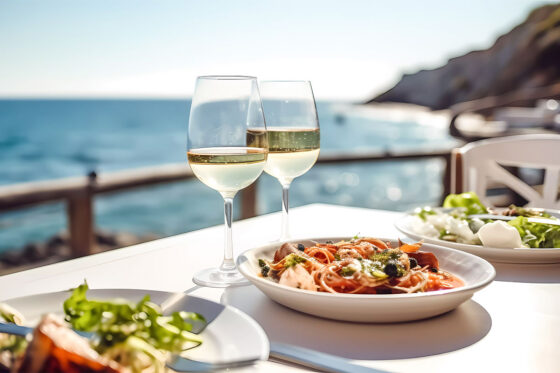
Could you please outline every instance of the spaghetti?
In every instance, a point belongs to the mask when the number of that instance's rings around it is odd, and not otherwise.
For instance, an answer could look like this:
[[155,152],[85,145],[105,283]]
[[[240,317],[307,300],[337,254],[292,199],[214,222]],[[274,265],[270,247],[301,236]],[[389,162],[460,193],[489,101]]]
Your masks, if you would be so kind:
[[283,285],[307,290],[334,293],[363,294],[390,294],[424,292],[456,288],[464,285],[463,281],[456,276],[439,268],[439,262],[434,254],[420,250],[422,243],[404,244],[399,241],[398,247],[392,248],[390,244],[375,238],[366,237],[332,243],[316,243],[311,246],[297,245],[289,243],[283,244],[275,253],[273,261],[260,259],[261,275]]

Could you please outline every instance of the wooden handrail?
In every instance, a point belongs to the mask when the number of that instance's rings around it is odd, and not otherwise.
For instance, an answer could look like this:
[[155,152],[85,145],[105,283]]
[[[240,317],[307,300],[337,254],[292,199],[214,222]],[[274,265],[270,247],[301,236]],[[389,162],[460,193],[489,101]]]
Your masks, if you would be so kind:
[[[90,254],[93,248],[94,222],[93,199],[96,194],[101,194],[158,184],[184,180],[194,177],[193,173],[186,163],[179,163],[113,172],[104,174],[45,181],[40,181],[0,186],[0,211],[18,209],[39,204],[60,201],[66,201],[71,248],[74,256],[81,256]],[[393,152],[386,151],[376,152],[323,152],[316,163],[321,164],[327,164],[357,162],[391,161],[409,159],[442,158],[446,160],[446,167],[444,175],[444,195],[449,194],[450,176],[450,149],[432,152]],[[248,218],[257,215],[257,182],[241,192],[241,218]]]
[[432,151],[423,152],[413,151],[381,151],[361,152],[357,153],[353,152],[342,153],[338,152],[337,153],[327,152],[322,153],[317,162],[319,164],[343,163],[352,162],[391,161],[409,159],[422,159],[426,158],[449,157],[451,150],[447,149],[448,150]]
[[0,186],[0,211],[48,202],[70,198],[83,194],[86,189],[92,194],[99,194],[137,187],[183,180],[195,176],[185,163],[165,165],[113,172],[99,175],[94,178],[85,176],[45,181],[22,183],[5,186]]
[[182,163],[127,170],[99,175],[94,174],[86,177],[78,177],[47,181],[41,181],[17,184],[0,187],[0,211],[22,208],[23,207],[62,200],[66,201],[68,227],[71,250],[75,257],[91,254],[94,243],[94,220],[93,199],[94,195],[145,186],[188,179],[195,176],[186,164]]

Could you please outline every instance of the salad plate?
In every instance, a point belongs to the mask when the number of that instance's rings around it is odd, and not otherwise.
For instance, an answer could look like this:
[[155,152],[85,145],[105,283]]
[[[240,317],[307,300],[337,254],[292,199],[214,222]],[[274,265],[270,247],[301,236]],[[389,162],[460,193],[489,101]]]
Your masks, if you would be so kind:
[[[220,362],[255,359],[267,360],[269,352],[269,342],[265,333],[258,323],[241,311],[234,307],[222,305],[209,300],[184,294],[150,290],[124,289],[92,289],[87,292],[90,299],[100,299],[107,300],[122,299],[133,302],[139,302],[146,294],[150,295],[151,301],[157,304],[169,304],[168,311],[180,311],[197,312],[202,315],[206,314],[209,320],[213,319],[200,334],[203,340],[201,345],[186,351],[181,355],[189,358],[201,361]],[[70,295],[70,291],[63,291],[16,298],[4,302],[14,308],[24,316],[27,326],[35,326],[44,314],[50,313],[64,317],[63,303]]]
[[[454,242],[432,237],[422,233],[422,231],[417,228],[418,218],[414,209],[404,214],[395,221],[394,225],[400,232],[412,239],[431,244],[443,246],[473,254],[494,262],[526,264],[535,264],[556,263],[560,262],[560,248],[508,248],[488,247],[480,245]],[[555,210],[543,210],[552,216],[559,217],[560,213]],[[440,208],[436,207],[431,210],[445,213],[451,210],[448,208]]]
[[[488,285],[495,277],[494,267],[482,258],[458,250],[427,244],[422,245],[421,250],[433,253],[438,259],[440,268],[458,277],[464,282],[464,286],[443,290],[396,294],[360,294],[334,293],[306,290],[280,284],[262,276],[260,259],[272,260],[277,250],[281,247],[281,243],[273,243],[245,251],[238,257],[237,264],[239,271],[261,291],[274,301],[292,309],[313,315],[331,319],[358,322],[375,322],[379,323],[413,321],[439,315],[452,310],[471,298],[474,293]],[[336,242],[350,239],[346,237],[324,237],[322,238],[312,238],[289,241],[295,244],[310,245],[331,241]],[[389,242],[392,247],[400,247],[395,239],[379,239],[385,242]]]

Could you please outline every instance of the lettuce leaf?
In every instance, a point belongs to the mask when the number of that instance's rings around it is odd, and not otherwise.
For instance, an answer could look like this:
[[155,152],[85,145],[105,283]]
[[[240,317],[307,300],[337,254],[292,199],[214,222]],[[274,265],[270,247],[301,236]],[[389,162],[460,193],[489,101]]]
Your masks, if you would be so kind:
[[100,337],[95,347],[98,352],[102,353],[112,346],[123,343],[130,337],[136,337],[146,342],[157,349],[175,352],[179,352],[185,349],[202,343],[200,336],[190,333],[192,325],[189,321],[194,320],[204,321],[203,317],[195,313],[185,312],[175,312],[170,316],[163,316],[159,306],[151,302],[148,294],[137,303],[117,299],[109,301],[87,299],[86,294],[89,286],[85,283],[73,290],[72,294],[63,304],[66,319],[74,329],[96,333]]
[[451,194],[446,197],[443,204],[443,208],[464,208],[466,215],[479,214],[483,214],[488,213],[487,209],[480,201],[479,197],[473,192],[465,192],[467,193],[455,194]]
[[521,237],[524,244],[532,248],[560,248],[560,226],[539,223],[529,222],[527,218],[522,216],[520,216],[515,219],[508,222],[508,224],[516,228],[520,234]]

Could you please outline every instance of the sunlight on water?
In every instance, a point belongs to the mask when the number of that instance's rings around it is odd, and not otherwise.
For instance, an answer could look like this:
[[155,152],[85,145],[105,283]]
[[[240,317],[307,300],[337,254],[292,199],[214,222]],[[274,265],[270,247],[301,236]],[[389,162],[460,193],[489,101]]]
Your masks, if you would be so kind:
[[[99,173],[174,162],[186,162],[185,152],[186,132],[190,101],[173,100],[141,101],[111,100],[103,101],[4,101],[0,100],[0,171],[0,185],[5,184],[83,175],[94,169]],[[395,210],[404,210],[423,203],[437,203],[442,189],[441,180],[444,164],[439,160],[318,165],[292,183],[290,195],[291,207],[317,202]],[[111,231],[125,231],[139,234],[154,233],[162,236],[175,234],[222,223],[222,203],[220,195],[196,180],[97,197],[95,205],[97,227]],[[338,103],[318,103],[321,132],[321,153],[336,151],[353,152],[366,150],[383,151],[452,148],[455,143],[440,122],[418,124],[401,115],[390,120],[372,119],[371,110]],[[66,228],[64,205],[57,204],[0,214],[0,251],[22,246],[31,241],[43,240]],[[280,210],[281,189],[276,179],[264,174],[259,181],[259,214]]]

